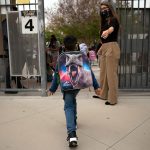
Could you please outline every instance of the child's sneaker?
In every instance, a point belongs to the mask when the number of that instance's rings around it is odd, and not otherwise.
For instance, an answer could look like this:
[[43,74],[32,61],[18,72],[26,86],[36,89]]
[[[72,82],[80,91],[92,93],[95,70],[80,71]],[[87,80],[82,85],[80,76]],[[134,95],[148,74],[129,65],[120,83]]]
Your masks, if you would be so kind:
[[68,134],[67,141],[69,141],[69,147],[76,147],[77,145],[77,139],[78,141],[76,134],[75,130],[74,132],[73,130],[72,132]]

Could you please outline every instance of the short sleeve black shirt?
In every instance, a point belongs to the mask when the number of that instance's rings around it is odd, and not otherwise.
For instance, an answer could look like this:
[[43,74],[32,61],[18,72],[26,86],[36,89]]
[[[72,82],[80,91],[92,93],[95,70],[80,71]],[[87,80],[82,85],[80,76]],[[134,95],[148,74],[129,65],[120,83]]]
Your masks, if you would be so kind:
[[117,19],[115,18],[111,18],[109,22],[107,21],[103,23],[101,27],[101,31],[100,35],[102,35],[102,32],[106,30],[111,27],[114,27],[114,31],[110,34],[109,35],[109,36],[105,39],[101,37],[101,39],[102,43],[113,42],[117,41],[118,36],[119,24]]

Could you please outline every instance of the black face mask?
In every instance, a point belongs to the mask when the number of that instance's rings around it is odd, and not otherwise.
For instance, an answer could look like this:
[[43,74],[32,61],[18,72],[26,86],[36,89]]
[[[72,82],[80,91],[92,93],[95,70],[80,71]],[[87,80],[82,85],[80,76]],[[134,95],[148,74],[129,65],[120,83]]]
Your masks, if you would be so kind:
[[110,17],[111,13],[110,10],[102,10],[104,11],[100,11],[100,14],[103,19],[105,19],[109,17]]

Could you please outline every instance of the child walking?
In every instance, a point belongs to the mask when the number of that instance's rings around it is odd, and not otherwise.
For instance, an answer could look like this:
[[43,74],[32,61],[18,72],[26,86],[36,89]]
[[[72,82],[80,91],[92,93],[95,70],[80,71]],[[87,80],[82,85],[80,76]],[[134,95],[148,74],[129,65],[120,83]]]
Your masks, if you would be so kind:
[[[66,91],[62,89],[62,91],[64,102],[64,108],[66,120],[67,133],[68,135],[67,139],[69,143],[69,147],[76,147],[78,144],[78,140],[76,132],[77,128],[77,106],[76,97],[80,90],[81,89],[66,90],[68,91]],[[64,38],[64,40],[65,52],[76,51],[76,46],[77,40],[74,36],[70,35],[69,35]],[[54,94],[58,87],[60,83],[60,77],[58,73],[58,66],[57,64],[56,69],[54,75],[54,77],[50,88],[49,89],[48,94],[49,96]],[[99,95],[100,95],[100,90],[99,85],[91,69],[92,81],[92,83],[96,94]]]

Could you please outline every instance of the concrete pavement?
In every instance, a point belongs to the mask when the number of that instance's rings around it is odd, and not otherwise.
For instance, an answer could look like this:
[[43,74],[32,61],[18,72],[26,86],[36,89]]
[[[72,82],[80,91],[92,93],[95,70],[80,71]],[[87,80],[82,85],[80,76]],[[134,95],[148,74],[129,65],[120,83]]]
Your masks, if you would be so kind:
[[[127,92],[119,91],[119,103],[114,106],[105,106],[105,101],[98,99],[92,99],[94,92],[92,88],[90,92],[89,89],[85,89],[80,92],[77,98],[78,108],[78,127],[77,134],[79,138],[79,146],[74,149],[81,150],[150,150],[150,93],[141,93]],[[26,93],[20,92],[16,95],[6,95],[1,92],[0,95],[0,150],[69,150],[68,144],[66,140],[67,135],[66,133],[65,118],[63,108],[63,103],[62,96],[59,90],[53,96],[49,97],[34,96],[30,96]],[[97,78],[99,74],[99,70],[96,66],[94,69]]]
[[[145,96],[145,95],[140,96],[140,94],[136,96],[131,94],[125,93],[120,93],[119,99],[119,103],[114,106],[106,106],[102,100],[97,99],[93,99],[92,96],[94,94],[93,89],[90,93],[87,88],[87,90],[82,90],[78,96],[77,100],[78,104],[78,128],[77,132],[79,139],[79,146],[75,149],[82,150],[150,150],[150,95]],[[63,102],[61,94],[58,92],[53,96],[49,97],[31,96],[0,96],[0,150],[66,150],[70,149],[66,140],[67,134],[66,135],[65,118],[63,108]]]

